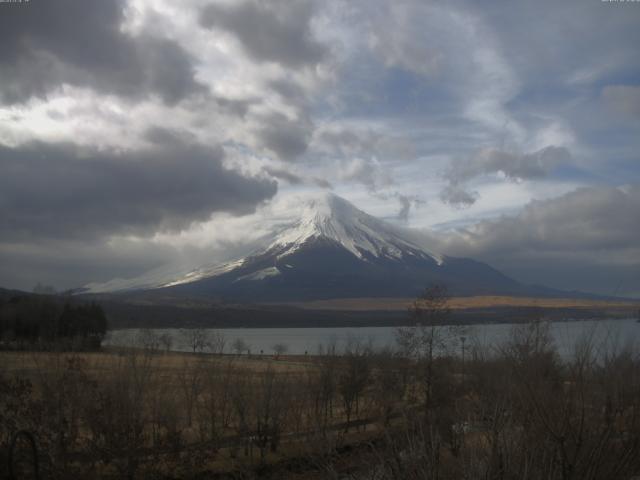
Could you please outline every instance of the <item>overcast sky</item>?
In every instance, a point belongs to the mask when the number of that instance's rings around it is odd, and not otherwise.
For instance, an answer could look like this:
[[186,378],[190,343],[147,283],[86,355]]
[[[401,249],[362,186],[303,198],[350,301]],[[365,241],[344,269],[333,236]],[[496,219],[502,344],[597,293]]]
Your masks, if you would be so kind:
[[640,3],[593,0],[515,2],[511,1],[245,0],[35,0],[0,4],[0,286],[27,289],[40,282],[62,289],[119,277],[132,277],[167,263],[226,260],[251,243],[300,193],[331,190],[369,213],[406,226],[423,229],[441,253],[484,260],[520,281],[608,294],[640,296]]

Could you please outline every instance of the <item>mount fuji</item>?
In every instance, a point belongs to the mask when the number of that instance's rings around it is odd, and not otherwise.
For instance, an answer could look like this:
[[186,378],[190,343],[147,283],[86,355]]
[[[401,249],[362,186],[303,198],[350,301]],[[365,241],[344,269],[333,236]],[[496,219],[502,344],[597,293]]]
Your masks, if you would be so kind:
[[298,215],[266,238],[263,245],[247,256],[225,264],[214,264],[171,275],[157,273],[130,280],[116,280],[102,284],[88,284],[81,293],[111,293],[141,291],[152,291],[165,294],[216,298],[236,302],[281,302],[360,297],[414,297],[431,283],[446,284],[453,295],[515,295],[544,294],[541,287],[526,287],[486,264],[470,259],[451,257],[429,250],[425,239],[417,232],[400,228],[365,213],[344,199],[333,194],[325,194],[300,202]]

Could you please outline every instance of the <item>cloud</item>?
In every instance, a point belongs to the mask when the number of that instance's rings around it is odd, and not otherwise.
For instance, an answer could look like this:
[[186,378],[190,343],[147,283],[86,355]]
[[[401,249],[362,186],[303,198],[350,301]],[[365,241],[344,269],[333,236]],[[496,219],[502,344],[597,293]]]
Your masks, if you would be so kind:
[[351,181],[359,183],[365,186],[371,193],[376,193],[381,189],[390,186],[394,183],[393,179],[389,172],[377,161],[373,160],[365,160],[361,158],[356,158],[343,164],[339,175],[342,181]]
[[293,173],[285,169],[268,166],[262,169],[268,174],[273,177],[287,182],[292,185],[299,185],[304,183],[304,179],[300,176]]
[[0,231],[3,240],[22,238],[27,240],[33,236],[60,238],[83,238],[89,241],[97,235],[151,235],[160,231],[179,231],[198,221],[205,221],[214,212],[222,211],[240,215],[254,211],[257,205],[275,195],[276,183],[263,178],[249,177],[223,167],[223,149],[173,142],[144,150],[125,152],[82,149],[69,144],[34,143],[14,148],[0,147]]
[[554,169],[563,164],[568,163],[571,157],[566,148],[551,145],[532,153],[520,154],[494,149],[483,149],[467,159],[454,163],[446,174],[446,178],[453,183],[465,182],[479,176],[497,173],[501,173],[510,180],[523,180],[544,178]]
[[62,0],[54,2],[33,0],[19,5],[3,5],[0,17],[0,41],[3,46],[0,56],[0,101],[8,104],[24,102],[33,96],[42,97],[64,84],[85,87],[130,98],[139,98],[154,94],[158,95],[169,104],[173,104],[194,93],[206,93],[207,89],[195,80],[193,60],[180,45],[171,40],[142,33],[135,36],[123,30],[125,2],[120,0]]
[[[491,0],[479,6],[467,0],[448,2],[361,0],[199,0],[179,3],[166,0],[35,0],[0,4],[0,134],[2,173],[15,183],[0,178],[0,241],[23,242],[1,258],[19,258],[28,272],[30,242],[38,236],[44,238],[31,269],[35,275],[53,265],[56,251],[58,276],[83,267],[71,259],[74,250],[102,259],[93,270],[99,278],[98,265],[136,263],[115,261],[119,248],[130,259],[134,258],[121,242],[102,258],[99,253],[115,235],[136,235],[137,241],[166,240],[170,229],[182,243],[209,241],[214,232],[230,229],[230,218],[227,214],[201,238],[197,236],[208,214],[244,205],[247,211],[282,185],[281,192],[333,188],[383,217],[418,225],[464,225],[520,208],[533,199],[548,198],[586,184],[618,185],[638,175],[638,19],[634,5],[583,4],[576,0],[550,5],[533,1],[525,5]],[[555,279],[564,276],[551,252],[539,249],[544,258],[511,263],[525,273],[551,268]],[[579,258],[566,271],[614,257],[608,249],[593,248],[591,254],[558,249],[558,256]],[[218,249],[232,249],[248,228],[238,227],[238,235]],[[74,238],[47,251],[51,239],[65,236]],[[431,208],[418,210],[414,194],[428,201]],[[229,205],[216,195],[236,199]],[[165,193],[150,192],[157,183]],[[170,249],[156,257],[171,257]]]
[[[472,6],[492,27],[496,35],[500,40],[501,50],[528,85],[548,88],[552,85],[564,82],[572,86],[597,83],[613,73],[635,68],[637,57],[636,43],[640,36],[637,30],[638,12],[631,4],[620,8],[608,8],[608,5],[593,4],[586,7],[578,0],[571,0],[550,7],[551,3],[536,3],[524,5],[509,4],[499,1],[488,1],[481,7],[476,5]],[[567,26],[584,28],[584,30],[567,32]],[[533,17],[539,21],[530,21]]]
[[469,192],[458,185],[450,184],[443,189],[440,194],[440,199],[445,203],[453,206],[457,208],[463,208],[471,206],[475,203],[479,196],[478,192]]
[[168,258],[179,258],[180,253],[177,249],[150,241],[119,239],[100,239],[94,242],[75,241],[33,238],[29,241],[17,243],[0,241],[0,286],[30,290],[38,282],[54,285],[58,291],[79,287],[91,281],[106,281],[116,278],[125,278],[138,276],[142,272],[148,271],[166,263]]
[[398,220],[405,222],[407,222],[409,218],[410,211],[412,207],[416,207],[425,203],[420,197],[413,195],[407,195],[396,193],[395,196],[400,203],[401,207],[397,215]]
[[248,54],[255,60],[262,62],[275,62],[287,67],[298,68],[316,65],[326,56],[328,50],[315,39],[311,27],[311,22],[313,11],[313,3],[305,0],[284,0],[233,2],[227,5],[211,3],[201,11],[200,23],[203,27],[211,29],[216,28],[229,32],[236,36]]
[[640,86],[634,85],[608,85],[602,91],[602,96],[607,105],[613,110],[626,116],[636,117],[640,117]]
[[233,99],[216,96],[213,100],[220,108],[223,112],[237,116],[243,118],[247,115],[250,107],[255,104],[260,103],[259,99]]
[[514,249],[534,249],[545,250],[562,249],[585,250],[637,246],[640,235],[640,185],[619,188],[611,187],[583,187],[558,198],[542,201],[534,201],[524,208],[522,212],[514,217],[503,217],[497,220],[488,220],[478,223],[466,238],[475,245],[484,249],[489,247],[498,251],[506,251]]
[[299,84],[288,79],[278,78],[267,82],[267,85],[272,89],[284,100],[289,104],[298,105],[304,105],[308,100],[307,92]]
[[409,139],[401,136],[381,132],[371,128],[361,128],[349,126],[324,126],[316,131],[312,143],[314,150],[328,156],[347,159],[358,157],[368,158],[373,157],[385,161],[410,160],[416,157],[415,147]]
[[144,138],[149,142],[156,145],[170,148],[174,145],[185,145],[189,143],[195,143],[197,140],[195,136],[191,133],[189,131],[172,129],[159,126],[150,126],[144,133]]
[[325,189],[331,189],[333,188],[330,182],[325,179],[317,177],[305,177],[294,173],[284,168],[280,168],[271,166],[267,166],[263,168],[264,172],[273,177],[280,180],[283,180],[291,185],[313,185]]
[[451,255],[470,257],[486,261],[523,281],[548,285],[566,289],[583,289],[611,295],[621,285],[617,293],[640,294],[640,184],[622,187],[583,187],[557,198],[532,202],[516,215],[481,221],[469,227],[442,234],[438,239],[441,251]]
[[[400,206],[395,218],[403,222],[408,222],[411,208],[426,203],[419,195],[406,194],[399,190],[393,175],[392,163],[379,161],[373,152],[382,152],[391,145],[406,154],[405,145],[388,141],[389,139],[371,132],[362,133],[347,129],[341,129],[333,131],[323,131],[315,141],[317,149],[336,158],[338,168],[333,171],[342,182],[354,182],[363,185],[369,195],[383,201],[396,200]],[[374,142],[368,143],[364,139],[368,137],[379,141],[378,145]],[[360,153],[366,155],[363,157],[356,155]],[[399,157],[392,157],[388,160],[393,160]]]
[[275,113],[265,118],[261,119],[260,125],[255,132],[258,140],[264,147],[277,156],[278,159],[286,161],[292,161],[304,154],[307,150],[312,134],[313,126],[310,122],[303,119],[292,120],[281,114]]
[[317,177],[313,177],[312,182],[317,186],[324,189],[328,189],[330,190],[334,188],[331,182],[323,178]]
[[551,145],[531,153],[520,154],[492,148],[479,150],[473,155],[453,163],[445,173],[443,177],[450,183],[440,192],[440,197],[443,202],[460,208],[467,207],[475,203],[479,196],[478,192],[470,192],[465,189],[463,184],[478,177],[493,174],[501,174],[507,179],[512,181],[533,180],[545,178],[550,175],[553,170],[571,161],[571,155],[566,148]]
[[448,110],[492,135],[508,126],[512,137],[522,137],[523,129],[506,107],[507,103],[517,95],[520,81],[512,66],[505,56],[494,31],[486,20],[472,7],[464,2],[449,3],[404,0],[395,2],[387,2],[375,9],[368,9],[370,47],[387,67],[401,69],[427,79],[440,96],[448,99]]

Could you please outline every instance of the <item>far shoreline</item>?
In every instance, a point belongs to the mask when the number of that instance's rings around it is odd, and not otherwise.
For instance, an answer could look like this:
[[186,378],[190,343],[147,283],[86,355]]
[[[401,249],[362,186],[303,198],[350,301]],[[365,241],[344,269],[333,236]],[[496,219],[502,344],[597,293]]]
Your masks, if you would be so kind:
[[[462,310],[478,308],[517,307],[560,308],[640,308],[640,300],[632,299],[597,299],[562,297],[522,297],[498,295],[479,295],[475,296],[451,297],[448,306],[453,310]],[[304,302],[279,302],[267,303],[263,305],[295,307],[307,310],[369,311],[405,311],[416,299],[407,297],[370,298],[355,297],[308,301]]]
[[[110,331],[132,328],[343,328],[408,326],[410,322],[407,310],[413,299],[401,298],[369,298],[365,299],[337,299],[308,302],[269,304],[220,304],[194,308],[171,305],[139,305],[108,301],[105,306],[110,322]],[[640,308],[640,301],[612,301],[581,299],[483,296],[485,297],[457,297],[450,300],[451,316],[447,324],[477,325],[486,324],[523,323],[538,319],[554,322],[613,319],[636,319]]]

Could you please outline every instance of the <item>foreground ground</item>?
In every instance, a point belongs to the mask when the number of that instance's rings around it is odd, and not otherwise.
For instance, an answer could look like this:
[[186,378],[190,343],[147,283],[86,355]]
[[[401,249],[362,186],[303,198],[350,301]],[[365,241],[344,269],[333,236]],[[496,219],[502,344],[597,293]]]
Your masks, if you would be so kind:
[[508,342],[492,354],[468,346],[465,358],[433,357],[434,329],[407,329],[397,352],[373,352],[366,344],[352,343],[341,357],[329,351],[317,356],[242,356],[167,353],[156,349],[120,350],[92,353],[0,352],[0,477],[7,476],[9,465],[28,476],[35,464],[29,437],[35,440],[40,471],[48,478],[188,478],[433,479],[509,478],[528,479],[630,479],[640,474],[640,360],[635,350],[614,350],[586,336],[569,362],[560,362],[544,324],[536,323],[516,328]]

